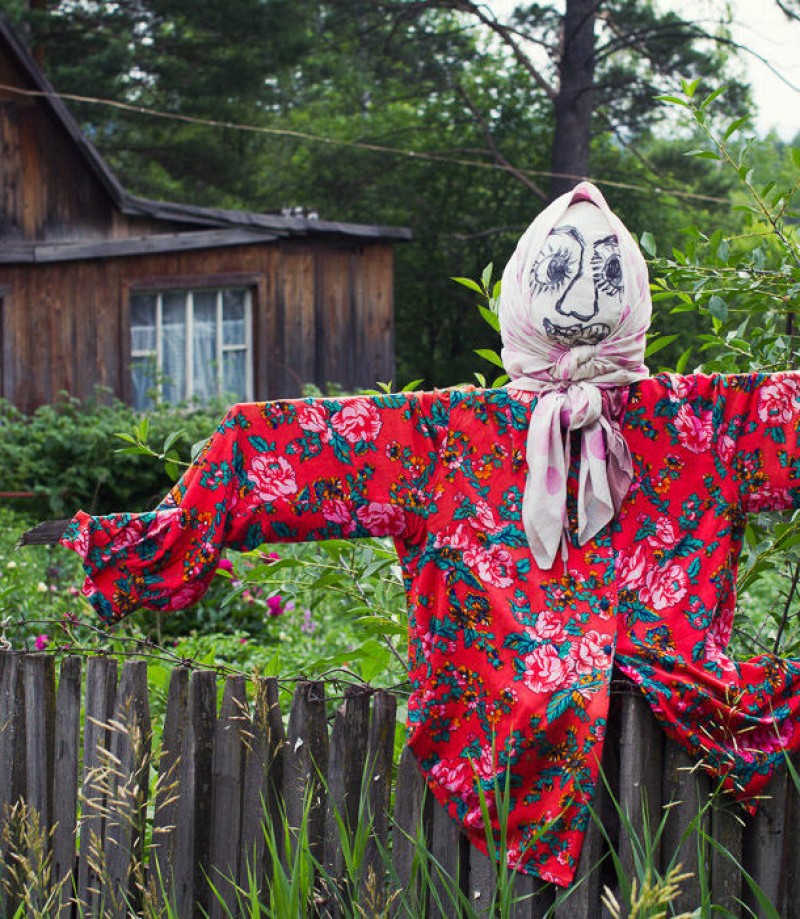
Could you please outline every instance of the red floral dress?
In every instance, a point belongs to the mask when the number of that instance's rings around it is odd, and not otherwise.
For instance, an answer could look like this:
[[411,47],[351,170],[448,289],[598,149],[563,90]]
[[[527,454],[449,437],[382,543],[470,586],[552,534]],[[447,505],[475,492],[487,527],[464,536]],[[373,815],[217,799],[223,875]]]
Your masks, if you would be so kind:
[[759,793],[784,747],[799,746],[800,665],[767,655],[739,664],[726,656],[734,609],[736,568],[748,511],[791,508],[800,504],[800,376],[657,376],[622,390],[623,431],[634,457],[634,481],[617,519],[584,547],[575,546],[547,572],[536,568],[519,516],[526,473],[525,446],[533,394],[475,390],[238,405],[231,409],[197,461],[155,512],[95,518],[79,513],[62,541],[85,558],[86,591],[102,618],[109,622],[139,607],[173,610],[197,600],[212,577],[223,546],[249,550],[265,542],[368,536],[393,536],[404,572],[410,623],[409,741],[433,791],[480,849],[486,848],[479,793],[482,787],[494,822],[494,787],[509,785],[511,808],[508,829],[511,865],[565,886],[573,878],[595,785],[607,718],[612,660],[641,687],[665,729],[745,798]]

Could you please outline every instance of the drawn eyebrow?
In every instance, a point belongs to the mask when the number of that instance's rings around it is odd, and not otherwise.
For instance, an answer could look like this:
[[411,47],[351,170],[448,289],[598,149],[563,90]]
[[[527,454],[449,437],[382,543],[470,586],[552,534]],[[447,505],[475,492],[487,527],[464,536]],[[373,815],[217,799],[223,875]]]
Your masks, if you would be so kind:
[[570,236],[574,238],[581,246],[585,246],[585,240],[578,228],[570,225],[562,225],[564,226],[554,227],[550,235],[557,234]]
[[594,242],[594,248],[596,250],[603,245],[619,247],[618,238],[616,234],[612,234],[604,238]]

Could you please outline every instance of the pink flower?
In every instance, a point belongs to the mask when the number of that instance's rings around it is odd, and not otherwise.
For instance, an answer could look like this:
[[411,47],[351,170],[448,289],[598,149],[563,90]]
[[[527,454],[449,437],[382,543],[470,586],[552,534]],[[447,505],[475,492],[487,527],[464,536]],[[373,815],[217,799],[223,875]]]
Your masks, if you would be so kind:
[[640,595],[642,602],[657,610],[663,609],[681,602],[688,591],[689,579],[685,571],[677,562],[663,567],[653,566],[647,571],[644,584],[640,588]]
[[228,559],[224,558],[220,558],[217,564],[217,571],[224,571],[229,573],[233,573],[233,563]]
[[494,512],[489,503],[479,497],[476,501],[476,513],[473,525],[477,524],[481,528],[487,532],[491,533],[496,531],[498,527]]
[[474,541],[474,536],[470,527],[460,521],[452,530],[439,532],[435,538],[435,547],[440,548],[447,546],[454,549],[465,550],[471,547]]
[[565,659],[561,658],[557,649],[551,645],[542,645],[524,658],[526,672],[523,679],[527,687],[533,692],[544,693],[551,692],[560,688],[567,684],[573,676],[573,663],[569,658]]
[[388,503],[370,502],[369,504],[358,508],[356,514],[359,521],[371,534],[376,536],[393,535],[400,535],[405,529],[405,517],[400,507]]
[[37,651],[41,651],[45,649],[48,645],[49,641],[49,636],[45,634],[39,634],[36,638],[34,643]]
[[370,402],[359,400],[354,400],[344,404],[341,410],[332,416],[331,422],[335,430],[351,444],[374,441],[378,436],[382,426],[378,409]]
[[250,473],[255,482],[253,493],[255,497],[261,501],[272,502],[297,492],[297,486],[293,469],[288,460],[276,453],[258,455],[252,459]]
[[762,422],[774,425],[787,424],[792,420],[794,410],[793,402],[800,401],[797,382],[790,378],[780,378],[773,378],[759,388],[757,409],[759,418]]
[[636,590],[643,584],[648,564],[648,560],[644,548],[641,544],[636,544],[632,550],[628,549],[620,551],[617,562],[617,577],[621,587],[630,590]]
[[540,640],[549,641],[553,643],[562,643],[566,638],[566,634],[564,630],[562,618],[555,613],[549,610],[543,610],[537,613],[536,621],[533,627],[526,628],[527,633],[532,637]]
[[354,531],[356,523],[353,519],[352,507],[349,503],[337,498],[323,500],[321,507],[322,513],[327,522],[339,525],[345,535],[349,535]]
[[676,531],[674,521],[668,518],[661,517],[656,520],[655,527],[656,533],[647,537],[647,542],[655,548],[673,548],[679,541],[679,535]]
[[732,437],[728,434],[723,434],[718,437],[716,447],[718,456],[723,463],[730,463],[734,455],[736,443]]
[[328,415],[320,405],[303,403],[298,406],[298,412],[297,421],[300,427],[305,431],[318,434],[322,443],[328,443],[331,438],[331,434],[328,424]]
[[713,439],[712,414],[710,410],[700,410],[696,412],[690,404],[684,403],[680,407],[673,421],[680,443],[691,452],[698,454],[706,452],[710,449]]
[[267,599],[268,613],[271,617],[276,617],[282,615],[283,611],[282,605],[283,603],[283,599],[281,595],[277,594]]
[[513,582],[510,572],[513,560],[511,555],[507,550],[497,546],[484,547],[476,544],[464,551],[464,562],[471,568],[476,569],[480,580],[499,588],[509,587]]
[[590,630],[581,637],[575,649],[575,658],[574,665],[578,674],[589,674],[599,670],[605,672],[611,667],[613,650],[610,639],[594,630]]
[[465,764],[459,763],[452,767],[448,767],[444,762],[440,761],[432,766],[430,773],[431,777],[443,788],[449,792],[460,792],[470,787],[470,783],[466,774],[466,768]]

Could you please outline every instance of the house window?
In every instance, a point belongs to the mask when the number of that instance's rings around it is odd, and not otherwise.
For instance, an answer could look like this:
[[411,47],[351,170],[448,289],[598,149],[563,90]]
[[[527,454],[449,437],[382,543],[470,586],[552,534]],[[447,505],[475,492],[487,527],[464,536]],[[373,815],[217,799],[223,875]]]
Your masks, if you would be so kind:
[[137,292],[130,297],[132,390],[134,408],[143,409],[153,406],[153,395],[171,404],[191,399],[207,400],[215,396],[224,396],[243,401],[252,399],[251,295],[247,288],[225,288],[221,289],[174,290],[160,292]]

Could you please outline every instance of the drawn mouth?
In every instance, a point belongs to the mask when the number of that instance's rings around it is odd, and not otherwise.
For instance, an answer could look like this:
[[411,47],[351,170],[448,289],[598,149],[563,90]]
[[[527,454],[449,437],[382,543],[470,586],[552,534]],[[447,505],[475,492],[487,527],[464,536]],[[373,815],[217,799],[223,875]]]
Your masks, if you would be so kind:
[[546,335],[552,340],[571,347],[578,344],[595,345],[607,337],[611,330],[609,325],[601,322],[585,325],[578,323],[567,326],[557,326],[545,317],[543,325]]

